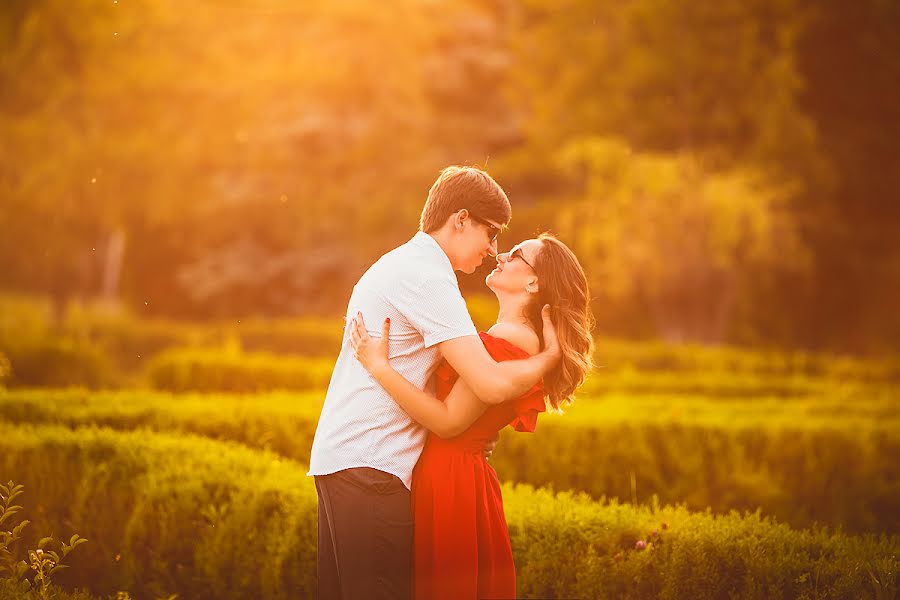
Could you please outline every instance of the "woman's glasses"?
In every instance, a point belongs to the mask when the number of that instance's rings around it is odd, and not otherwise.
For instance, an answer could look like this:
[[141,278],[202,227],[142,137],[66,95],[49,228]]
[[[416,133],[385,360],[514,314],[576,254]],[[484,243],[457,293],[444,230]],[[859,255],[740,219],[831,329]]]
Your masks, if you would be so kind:
[[534,270],[534,266],[525,259],[522,250],[518,247],[514,247],[508,254],[508,260],[519,259],[527,265]]

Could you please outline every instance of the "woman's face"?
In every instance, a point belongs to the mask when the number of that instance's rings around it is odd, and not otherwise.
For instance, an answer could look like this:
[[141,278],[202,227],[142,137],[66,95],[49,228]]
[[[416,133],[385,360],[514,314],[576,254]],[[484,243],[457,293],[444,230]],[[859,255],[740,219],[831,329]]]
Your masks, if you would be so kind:
[[495,292],[508,292],[535,293],[537,289],[537,275],[532,267],[544,243],[537,239],[529,239],[518,244],[506,252],[497,254],[497,267],[486,277],[486,285]]

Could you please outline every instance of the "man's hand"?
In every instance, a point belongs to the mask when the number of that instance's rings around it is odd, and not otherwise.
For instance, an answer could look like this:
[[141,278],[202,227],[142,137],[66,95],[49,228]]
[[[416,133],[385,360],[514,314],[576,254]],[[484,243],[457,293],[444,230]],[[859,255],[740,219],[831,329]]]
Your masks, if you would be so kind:
[[483,455],[487,461],[489,460],[499,440],[499,431],[492,439],[487,442],[483,450]]
[[548,370],[557,364],[561,358],[561,348],[559,344],[557,332],[556,328],[551,318],[551,309],[549,305],[544,305],[541,312],[543,324],[543,337],[544,347],[543,351],[548,354]]

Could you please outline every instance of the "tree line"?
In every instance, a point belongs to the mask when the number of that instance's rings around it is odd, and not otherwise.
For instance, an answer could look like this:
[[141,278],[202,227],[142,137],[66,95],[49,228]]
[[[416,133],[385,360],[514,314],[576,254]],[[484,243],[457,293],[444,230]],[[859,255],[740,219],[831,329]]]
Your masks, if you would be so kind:
[[[760,0],[695,3],[684,0],[628,0],[616,3],[576,0],[391,1],[376,9],[363,0],[290,2],[285,0],[210,2],[109,1],[11,0],[0,11],[0,289],[49,293],[61,308],[71,297],[116,297],[143,314],[188,317],[333,313],[342,309],[353,282],[375,257],[411,236],[428,187],[442,166],[461,163],[486,167],[510,193],[515,217],[501,245],[550,229],[575,248],[590,274],[600,330],[620,335],[876,353],[897,350],[900,337],[900,246],[894,233],[900,220],[900,149],[900,6],[881,0],[854,3]],[[482,272],[461,279],[465,292],[481,292]]]

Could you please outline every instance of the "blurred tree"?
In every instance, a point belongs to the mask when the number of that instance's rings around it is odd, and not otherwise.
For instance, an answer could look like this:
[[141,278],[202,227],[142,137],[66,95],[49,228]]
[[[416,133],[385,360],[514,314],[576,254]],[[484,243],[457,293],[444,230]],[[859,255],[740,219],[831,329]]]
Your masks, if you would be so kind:
[[815,217],[809,228],[809,237],[816,254],[816,300],[805,307],[808,324],[807,343],[856,351],[883,351],[900,349],[900,243],[897,233],[900,228],[900,106],[900,3],[888,0],[864,0],[852,3],[827,0],[816,2],[805,34],[799,40],[797,61],[806,82],[799,104],[816,121],[824,150],[835,169],[834,208],[824,214],[811,197],[808,211]]
[[[712,4],[665,0],[629,0],[613,4],[579,0],[551,4],[537,0],[524,0],[516,14],[515,69],[511,96],[524,124],[524,145],[497,163],[499,174],[517,198],[542,199],[563,208],[570,197],[582,197],[581,178],[547,159],[563,148],[579,148],[596,136],[619,138],[639,153],[665,153],[698,191],[719,188],[715,203],[726,221],[760,201],[756,210],[790,230],[792,238],[808,236],[808,228],[834,212],[828,191],[835,184],[814,123],[797,102],[805,84],[796,63],[798,41],[810,19],[809,9],[794,0],[729,0]],[[777,268],[777,261],[741,261],[735,258],[723,272],[694,278],[698,315],[726,289],[741,292],[728,309],[709,312],[713,333],[705,332],[686,311],[687,298],[669,300],[672,307],[681,306],[681,317],[667,316],[667,323],[683,317],[685,334],[707,339],[727,334],[730,341],[800,343],[806,330],[797,320],[813,293],[811,278],[799,275],[798,264],[810,265],[809,257],[788,258],[786,268]],[[657,328],[645,320],[652,312],[634,296],[603,307],[608,321],[620,334],[651,333]],[[617,204],[619,212],[635,211],[628,219],[640,222],[641,204]],[[553,217],[541,206],[532,212],[546,226],[554,227]],[[672,248],[663,237],[653,255],[662,256]],[[703,166],[692,171],[684,166],[684,154]],[[722,283],[730,276],[741,281],[740,286]],[[713,250],[700,239],[697,251]],[[616,203],[594,194],[592,201]],[[722,315],[728,313],[730,324],[722,326]],[[642,194],[664,193],[647,187]],[[690,228],[682,234],[690,241]]]
[[516,20],[521,34],[515,37],[517,105],[525,115],[527,148],[557,148],[573,137],[589,134],[614,135],[643,150],[671,152],[700,152],[713,167],[743,164],[763,165],[783,179],[798,182],[827,178],[812,120],[799,109],[796,98],[803,85],[795,64],[796,39],[808,18],[797,0],[729,0],[713,3],[661,0],[629,0],[617,3],[571,0],[550,4],[536,0],[524,0]]
[[[3,197],[0,221],[11,233],[0,242],[0,259],[11,267],[0,276],[0,285],[54,291],[60,307],[71,294],[95,293],[112,280],[110,260],[122,256],[124,295],[144,311],[194,315],[266,311],[295,312],[336,305],[334,300],[377,255],[412,235],[427,190],[440,168],[451,162],[478,162],[508,134],[498,115],[502,95],[488,84],[503,63],[502,55],[486,65],[476,59],[489,51],[499,13],[490,5],[392,0],[391,6],[374,11],[366,1],[294,3],[284,0],[183,3],[173,1],[87,2],[74,6],[54,0],[10,3],[3,11],[4,53],[0,78],[4,147],[0,169]],[[230,260],[259,266],[248,278],[224,277],[210,266]],[[486,122],[499,133],[484,135]]]
[[754,282],[747,275],[757,269],[764,271],[785,270],[801,274],[808,260],[788,213],[784,212],[784,192],[747,169],[710,173],[697,158],[689,155],[656,155],[632,152],[624,143],[606,138],[586,138],[566,146],[557,156],[562,169],[581,184],[578,193],[553,209],[558,215],[558,231],[578,255],[592,281],[592,288],[605,304],[636,303],[649,314],[659,335],[672,341],[693,340],[722,343],[730,334],[746,288]]
[[109,118],[94,119],[93,107],[108,88],[91,84],[101,80],[99,71],[115,75],[114,29],[111,3],[93,2],[96,18],[85,24],[68,3],[54,0],[14,1],[6,3],[0,17],[0,126],[4,138],[0,150],[0,231],[0,259],[4,263],[3,284],[52,292],[58,312],[68,296],[91,285],[102,268],[102,256],[108,233],[121,218],[121,197],[114,192],[114,184],[106,181],[102,158],[110,149],[103,143],[108,132]]
[[[626,0],[614,4],[585,0],[389,0],[376,6],[362,0],[230,0],[226,2],[6,0],[0,11],[0,287],[52,292],[60,308],[72,294],[118,293],[141,311],[194,316],[339,310],[356,276],[381,253],[411,236],[428,188],[441,167],[456,163],[486,165],[510,193],[516,211],[508,241],[550,228],[576,237],[600,272],[611,275],[605,256],[614,254],[641,275],[631,285],[620,269],[598,315],[620,333],[650,333],[661,327],[667,335],[864,349],[896,347],[900,334],[900,251],[896,236],[900,60],[900,4],[878,0],[856,3],[758,0],[699,3],[682,0]],[[634,247],[587,241],[589,214],[611,221],[595,225],[603,235],[623,235],[644,219],[658,219]],[[658,257],[684,243],[685,256],[676,271],[696,284],[689,293],[665,278],[659,262],[634,256]],[[596,171],[630,147],[635,151],[620,180],[604,180]],[[679,242],[678,227],[743,232],[733,238],[710,233]],[[693,302],[716,315],[707,331],[687,307]],[[463,284],[481,290],[483,273]],[[775,248],[783,253],[785,268],[771,257]]]

